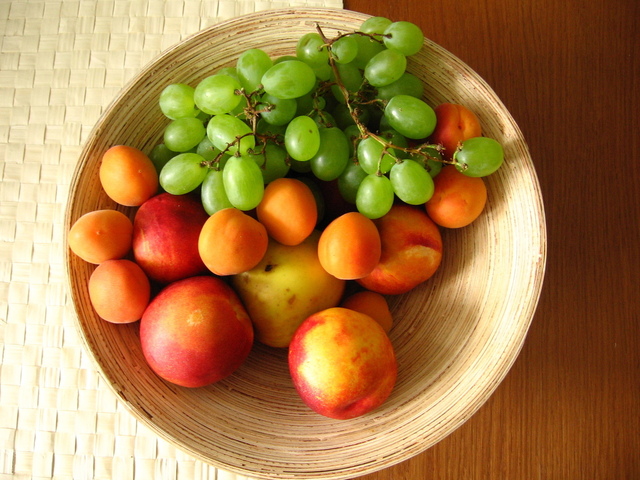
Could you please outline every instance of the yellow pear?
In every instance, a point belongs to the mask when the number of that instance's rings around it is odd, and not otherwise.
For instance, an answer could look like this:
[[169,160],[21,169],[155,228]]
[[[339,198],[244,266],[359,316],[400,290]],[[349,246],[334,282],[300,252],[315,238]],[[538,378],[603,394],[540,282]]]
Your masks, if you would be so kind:
[[299,325],[309,316],[319,311],[338,305],[345,289],[345,281],[335,278],[324,270],[318,259],[317,249],[320,232],[316,230],[303,242],[294,246],[286,246],[270,239],[266,254],[258,265],[250,270],[230,277],[232,285],[240,297],[253,322],[257,340],[264,344],[274,347],[287,347]]

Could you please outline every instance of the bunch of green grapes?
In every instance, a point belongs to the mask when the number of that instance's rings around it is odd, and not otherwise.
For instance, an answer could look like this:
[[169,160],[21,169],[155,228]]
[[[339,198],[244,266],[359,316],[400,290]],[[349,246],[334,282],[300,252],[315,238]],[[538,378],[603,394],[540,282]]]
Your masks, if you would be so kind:
[[[193,86],[182,84],[168,85],[159,98],[160,109],[170,121],[165,130],[163,142],[150,154],[160,173],[160,184],[168,193],[183,194],[199,189],[203,205],[209,214],[230,206],[245,210],[254,209],[262,199],[265,184],[290,172],[309,173],[324,181],[337,181],[342,196],[368,218],[379,218],[388,212],[396,197],[409,204],[425,204],[434,192],[434,179],[444,162],[437,146],[427,142],[437,122],[435,111],[422,99],[424,87],[420,79],[406,71],[408,57],[420,51],[424,42],[423,32],[413,23],[372,16],[355,31],[327,40],[320,27],[299,38],[294,55],[272,58],[262,49],[251,49],[241,53],[234,67],[224,68]],[[497,142],[480,137],[457,151],[450,162],[469,175],[484,176],[496,170],[502,162],[502,148]]]

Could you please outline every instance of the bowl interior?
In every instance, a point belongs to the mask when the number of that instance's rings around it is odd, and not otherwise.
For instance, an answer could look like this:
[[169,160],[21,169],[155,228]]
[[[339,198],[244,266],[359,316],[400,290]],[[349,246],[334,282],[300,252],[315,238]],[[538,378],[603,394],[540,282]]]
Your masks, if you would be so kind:
[[[244,365],[228,379],[202,389],[185,389],[163,382],[147,366],[139,346],[138,325],[112,325],[95,316],[88,297],[87,282],[94,267],[67,253],[66,263],[70,290],[77,313],[77,324],[82,340],[108,383],[134,416],[164,438],[195,457],[226,470],[256,478],[353,478],[396,464],[432,446],[468,419],[487,399],[507,373],[520,350],[539,298],[546,257],[546,235],[541,195],[527,146],[517,125],[490,87],[460,60],[427,39],[423,50],[409,61],[409,70],[425,81],[425,98],[432,106],[445,101],[464,104],[478,114],[485,134],[503,143],[506,155],[505,166],[487,179],[489,198],[485,213],[472,225],[463,229],[444,231],[444,260],[437,274],[411,293],[389,298],[396,323],[390,334],[399,360],[399,376],[395,390],[382,408],[355,420],[339,421],[321,417],[302,404],[289,379],[285,351],[257,345]],[[97,174],[102,153],[113,144],[127,144],[149,151],[158,141],[166,124],[156,101],[165,85],[176,82],[192,84],[226,66],[234,65],[238,55],[249,48],[261,48],[274,56],[292,53],[298,37],[320,24],[327,35],[354,30],[368,16],[344,10],[303,8],[269,11],[236,18],[197,33],[168,50],[147,67],[119,94],[97,123],[81,155],[72,183],[66,218],[67,229],[82,213],[101,208],[117,208],[133,216],[134,210],[116,206],[102,191]]]

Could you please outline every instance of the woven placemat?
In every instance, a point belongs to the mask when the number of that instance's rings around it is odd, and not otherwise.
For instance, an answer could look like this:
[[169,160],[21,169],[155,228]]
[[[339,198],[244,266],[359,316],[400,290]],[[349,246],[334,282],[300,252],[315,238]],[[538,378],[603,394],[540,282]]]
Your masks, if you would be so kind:
[[342,0],[256,1],[232,0],[207,1],[193,0],[86,0],[2,1],[0,8],[0,479],[190,479],[240,480],[245,478],[210,466],[183,453],[155,435],[132,416],[109,389],[81,345],[73,321],[74,312],[66,288],[63,261],[63,222],[69,184],[84,141],[98,117],[129,79],[165,49],[198,30],[228,18],[257,11],[294,6],[316,6],[342,8]]

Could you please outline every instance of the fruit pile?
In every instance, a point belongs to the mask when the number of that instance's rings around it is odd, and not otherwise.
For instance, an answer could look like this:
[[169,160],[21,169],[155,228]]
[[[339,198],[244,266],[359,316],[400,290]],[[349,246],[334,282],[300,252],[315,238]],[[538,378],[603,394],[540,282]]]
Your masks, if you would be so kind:
[[405,293],[429,279],[440,266],[443,250],[440,228],[461,228],[473,222],[484,209],[487,193],[483,178],[500,168],[504,155],[500,143],[483,135],[478,117],[465,106],[445,102],[432,108],[423,98],[422,81],[406,70],[407,58],[422,49],[425,40],[419,28],[411,23],[372,16],[356,31],[327,38],[320,26],[298,39],[294,56],[272,58],[260,48],[242,52],[234,66],[213,73],[193,86],[180,83],[168,84],[159,97],[159,106],[167,121],[162,141],[147,154],[133,146],[115,145],[102,156],[99,175],[104,192],[117,204],[136,208],[133,220],[116,209],[97,210],[81,216],[70,228],[67,241],[72,252],[95,266],[88,285],[90,300],[98,316],[112,323],[140,322],[141,349],[151,369],[164,380],[185,387],[202,387],[228,377],[242,365],[256,340],[272,348],[287,348],[291,379],[302,400],[317,413],[336,419],[356,418],[380,406],[393,391],[398,366],[388,333],[394,322],[385,296]]

